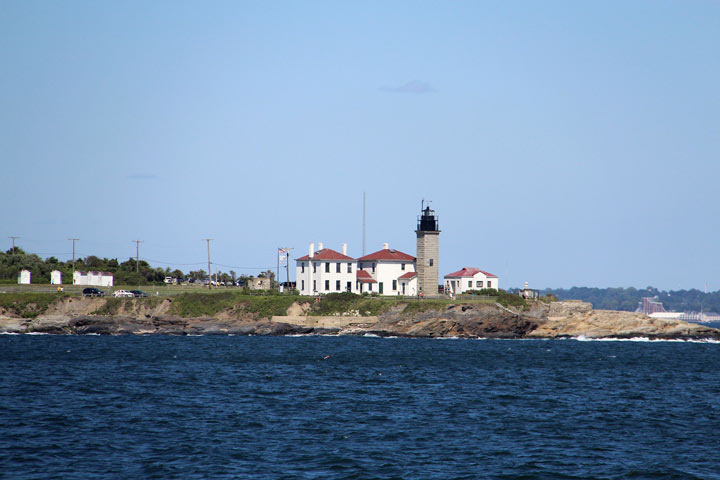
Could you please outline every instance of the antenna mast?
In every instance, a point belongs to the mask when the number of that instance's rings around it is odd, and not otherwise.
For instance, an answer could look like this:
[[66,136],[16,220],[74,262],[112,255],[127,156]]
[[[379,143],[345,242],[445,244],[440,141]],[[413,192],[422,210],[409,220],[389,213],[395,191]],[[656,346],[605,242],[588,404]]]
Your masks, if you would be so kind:
[[363,192],[362,218],[362,256],[365,256],[366,252],[366,194],[367,193]]

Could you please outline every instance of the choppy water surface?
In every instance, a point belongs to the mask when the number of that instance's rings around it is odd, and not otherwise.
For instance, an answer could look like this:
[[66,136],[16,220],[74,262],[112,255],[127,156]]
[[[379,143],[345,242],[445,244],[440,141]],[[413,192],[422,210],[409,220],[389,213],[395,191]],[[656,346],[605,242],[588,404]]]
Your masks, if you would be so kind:
[[499,478],[720,478],[720,411],[720,345],[703,343],[445,340],[314,337],[160,337],[0,336],[0,477],[29,479],[150,478],[166,479],[223,478],[343,478]]

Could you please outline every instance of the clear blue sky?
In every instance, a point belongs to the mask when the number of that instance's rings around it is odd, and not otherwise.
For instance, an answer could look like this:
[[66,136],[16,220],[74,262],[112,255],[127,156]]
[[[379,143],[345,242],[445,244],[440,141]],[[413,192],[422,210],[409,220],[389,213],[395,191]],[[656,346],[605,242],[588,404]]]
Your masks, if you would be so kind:
[[294,257],[305,254],[311,240],[337,250],[346,241],[353,257],[362,254],[362,191],[367,192],[367,254],[383,244],[415,254],[415,222],[422,198],[432,200],[441,225],[440,275],[470,265],[500,275],[502,286],[562,287],[592,286],[720,289],[718,181],[720,177],[720,1],[333,2],[4,1],[0,3],[0,85],[1,239],[19,235],[18,246],[44,257],[70,258],[70,237],[78,237],[77,253],[126,259],[135,255],[134,239],[142,239],[141,255],[154,265],[198,269],[206,259],[205,237],[211,237],[213,261],[251,275],[276,265],[276,247],[295,246]]

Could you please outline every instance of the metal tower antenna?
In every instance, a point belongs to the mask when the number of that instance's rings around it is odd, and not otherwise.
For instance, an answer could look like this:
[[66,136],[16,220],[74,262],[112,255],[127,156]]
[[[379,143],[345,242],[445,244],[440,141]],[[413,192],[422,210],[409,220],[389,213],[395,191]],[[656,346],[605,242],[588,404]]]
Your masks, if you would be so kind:
[[362,218],[362,256],[365,256],[366,252],[366,194],[367,193],[363,192]]

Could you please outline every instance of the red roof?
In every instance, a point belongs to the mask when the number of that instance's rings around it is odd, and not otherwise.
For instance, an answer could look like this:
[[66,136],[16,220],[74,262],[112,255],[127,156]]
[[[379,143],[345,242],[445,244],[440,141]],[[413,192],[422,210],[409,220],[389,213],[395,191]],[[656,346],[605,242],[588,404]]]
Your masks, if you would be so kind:
[[362,257],[358,258],[358,261],[374,260],[407,261],[415,261],[415,257],[412,256],[394,249],[383,249],[378,251]]
[[497,278],[497,276],[488,272],[475,268],[464,267],[462,270],[446,275],[445,274],[445,278],[460,277],[474,277],[477,273],[481,273],[487,277],[493,278]]
[[373,279],[370,273],[364,270],[357,270],[356,276],[357,280],[358,280],[363,283],[377,283],[375,279]]
[[416,272],[408,272],[397,278],[402,279],[410,279],[416,277]]
[[[331,249],[325,248],[314,253],[313,261],[318,260],[346,260],[355,261],[352,257],[347,256],[340,253]],[[310,260],[309,254],[304,256],[296,259],[296,261],[303,261]]]

